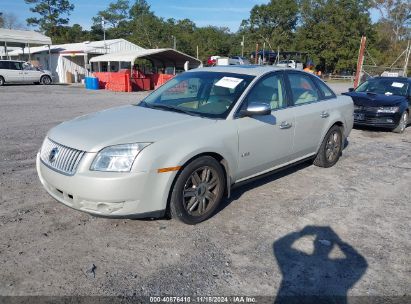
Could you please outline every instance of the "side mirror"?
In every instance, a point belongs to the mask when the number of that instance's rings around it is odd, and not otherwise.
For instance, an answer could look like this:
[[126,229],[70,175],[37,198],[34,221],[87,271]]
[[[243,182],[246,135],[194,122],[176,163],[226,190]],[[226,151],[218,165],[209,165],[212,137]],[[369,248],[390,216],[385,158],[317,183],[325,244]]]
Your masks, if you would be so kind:
[[354,88],[349,88],[348,90],[349,92],[353,92],[354,90]]
[[252,102],[251,102],[246,109],[241,111],[240,113],[242,117],[250,116],[248,117],[255,116],[259,116],[270,115],[271,113],[271,109],[270,105],[266,103]]

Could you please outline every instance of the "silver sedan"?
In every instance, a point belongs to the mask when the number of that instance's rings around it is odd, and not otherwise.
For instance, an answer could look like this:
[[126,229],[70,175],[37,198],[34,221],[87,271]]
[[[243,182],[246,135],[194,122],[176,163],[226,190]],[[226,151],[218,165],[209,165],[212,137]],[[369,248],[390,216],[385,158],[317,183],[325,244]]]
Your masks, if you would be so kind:
[[233,185],[303,160],[312,159],[316,166],[331,167],[337,162],[342,152],[344,142],[353,127],[353,103],[349,96],[338,96],[320,79],[310,74],[300,71],[257,66],[227,66],[192,70],[176,76],[137,104],[107,110],[77,118],[59,125],[49,131],[37,156],[37,169],[40,180],[48,193],[58,201],[72,208],[96,215],[111,217],[159,217],[168,215],[189,224],[196,224],[210,217],[224,198],[230,195],[230,190]]

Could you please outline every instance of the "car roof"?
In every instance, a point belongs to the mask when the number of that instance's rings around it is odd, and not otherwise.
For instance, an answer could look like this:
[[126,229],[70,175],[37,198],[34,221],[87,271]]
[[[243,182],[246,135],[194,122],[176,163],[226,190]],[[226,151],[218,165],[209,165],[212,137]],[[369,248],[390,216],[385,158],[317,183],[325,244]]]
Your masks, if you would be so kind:
[[230,65],[228,66],[223,66],[207,67],[199,68],[188,71],[188,73],[191,72],[197,72],[201,71],[208,72],[222,72],[229,73],[242,74],[254,76],[260,76],[272,71],[287,70],[291,70],[277,67],[270,66],[252,65]]

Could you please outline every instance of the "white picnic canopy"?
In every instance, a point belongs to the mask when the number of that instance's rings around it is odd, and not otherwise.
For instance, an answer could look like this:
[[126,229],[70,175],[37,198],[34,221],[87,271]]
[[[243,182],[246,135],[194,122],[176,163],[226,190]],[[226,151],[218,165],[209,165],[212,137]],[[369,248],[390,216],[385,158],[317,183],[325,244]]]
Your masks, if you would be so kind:
[[197,67],[201,65],[201,61],[191,56],[173,49],[166,48],[164,49],[150,49],[129,51],[125,51],[103,55],[91,58],[89,62],[129,62],[133,64],[137,58],[146,59],[152,62],[154,65],[166,67],[167,66],[172,66],[180,68],[183,68],[186,62],[189,62],[190,67]]

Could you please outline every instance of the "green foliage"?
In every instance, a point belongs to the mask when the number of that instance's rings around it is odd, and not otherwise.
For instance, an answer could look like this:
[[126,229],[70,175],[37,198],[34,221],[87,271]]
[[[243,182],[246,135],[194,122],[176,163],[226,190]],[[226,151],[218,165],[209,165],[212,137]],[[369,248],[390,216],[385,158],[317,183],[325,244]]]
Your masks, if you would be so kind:
[[[308,52],[310,58],[321,71],[333,72],[347,70],[355,70],[361,35],[367,35],[367,52],[380,64],[392,63],[395,59],[406,47],[407,39],[411,39],[411,2],[407,0],[267,0],[267,4],[256,5],[251,9],[249,18],[244,20],[236,33],[230,32],[228,28],[211,26],[197,27],[195,23],[188,19],[179,20],[162,18],[155,15],[146,0],[113,0],[105,10],[100,11],[92,18],[93,24],[90,30],[85,30],[79,25],[68,26],[68,17],[74,6],[67,0],[24,0],[27,3],[35,6],[30,9],[40,17],[28,19],[29,24],[36,25],[52,37],[54,43],[78,42],[88,40],[102,40],[104,32],[101,21],[105,19],[106,39],[124,38],[145,48],[172,48],[175,36],[177,49],[190,55],[197,56],[197,46],[199,58],[204,61],[210,56],[215,55],[225,56],[240,55],[242,50],[241,43],[243,35],[245,39],[244,51],[246,56],[254,52],[258,43],[260,50],[265,44],[265,49]],[[382,17],[375,25],[370,21],[370,8],[377,9]]]
[[25,4],[34,5],[34,6],[30,8],[30,11],[39,15],[39,17],[31,17],[26,20],[28,25],[34,26],[38,26],[40,30],[53,37],[57,34],[58,27],[68,24],[70,12],[74,9],[74,5],[68,0],[25,0]]
[[374,34],[369,14],[369,6],[367,0],[301,0],[301,15],[300,24],[297,30],[296,36],[297,49],[307,51],[316,64],[323,70],[333,71],[350,70],[355,70],[360,39],[363,34],[372,42]]
[[254,44],[260,42],[260,44],[265,42],[270,49],[276,49],[279,47],[283,49],[289,49],[292,43],[299,13],[298,4],[296,0],[272,0],[267,4],[257,5],[252,8],[249,19],[243,21],[241,25],[241,32],[246,35],[247,41],[251,41]]

